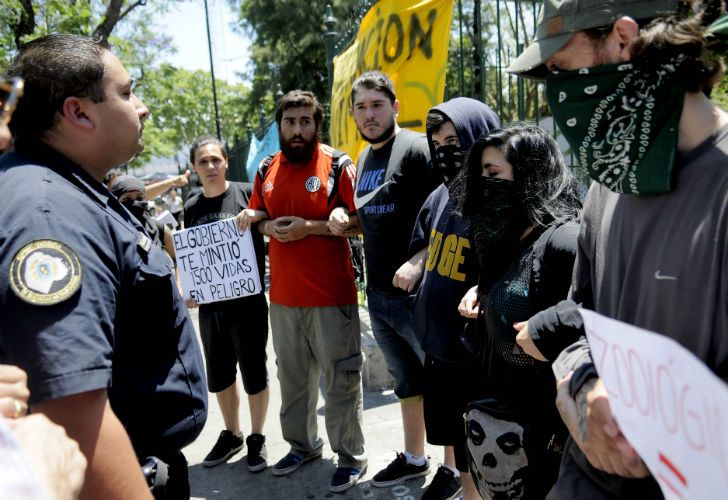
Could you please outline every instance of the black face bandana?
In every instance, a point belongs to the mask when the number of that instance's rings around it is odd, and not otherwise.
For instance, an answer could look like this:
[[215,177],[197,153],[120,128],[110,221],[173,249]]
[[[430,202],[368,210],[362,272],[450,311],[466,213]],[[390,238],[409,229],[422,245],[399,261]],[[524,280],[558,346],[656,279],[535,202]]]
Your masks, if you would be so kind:
[[461,169],[464,163],[465,158],[467,154],[467,149],[456,145],[444,145],[436,148],[436,157],[433,162],[433,168],[441,177],[445,183],[449,183],[457,174]]
[[480,199],[477,204],[477,211],[469,217],[471,230],[473,235],[473,242],[480,264],[483,277],[488,277],[485,281],[481,280],[480,286],[481,290],[491,285],[491,279],[496,279],[502,271],[505,265],[511,262],[514,257],[514,252],[523,233],[530,224],[525,206],[523,202],[523,195],[518,190],[514,181],[490,177],[478,177]]
[[145,200],[126,200],[121,202],[142,225],[144,225],[146,221],[151,215],[151,209],[148,205],[148,202]]
[[617,193],[643,194],[656,194],[671,191],[674,187],[674,161],[677,143],[678,127],[686,91],[675,76],[686,56],[681,55],[648,68],[638,68],[629,63],[608,65],[571,71],[551,71],[547,77],[546,94],[548,102],[560,131],[564,134],[581,165],[592,179]]

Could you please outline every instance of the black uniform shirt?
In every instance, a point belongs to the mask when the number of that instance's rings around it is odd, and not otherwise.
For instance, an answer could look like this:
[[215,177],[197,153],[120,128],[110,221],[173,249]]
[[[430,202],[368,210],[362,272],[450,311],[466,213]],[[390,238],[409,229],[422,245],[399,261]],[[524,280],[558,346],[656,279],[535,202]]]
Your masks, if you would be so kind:
[[107,189],[72,162],[40,143],[24,146],[0,159],[0,363],[16,364],[28,372],[31,403],[107,388],[111,406],[125,427],[139,456],[176,450],[191,442],[200,433],[207,416],[207,398],[203,364],[192,323],[175,285],[170,259],[144,234],[140,225]]

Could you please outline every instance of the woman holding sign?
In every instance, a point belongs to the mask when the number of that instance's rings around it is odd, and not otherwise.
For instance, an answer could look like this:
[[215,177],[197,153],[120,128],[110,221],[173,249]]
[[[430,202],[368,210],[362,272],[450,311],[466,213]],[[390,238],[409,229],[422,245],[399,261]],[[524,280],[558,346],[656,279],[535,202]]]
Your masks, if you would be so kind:
[[[203,461],[204,466],[211,467],[224,462],[243,448],[244,442],[239,422],[240,395],[236,380],[236,364],[240,365],[244,388],[248,396],[252,425],[251,432],[245,441],[248,447],[247,466],[251,472],[259,472],[267,467],[267,456],[263,431],[269,398],[268,379],[266,365],[266,347],[268,336],[268,306],[263,289],[259,293],[244,297],[201,304],[199,314],[200,333],[205,353],[209,391],[216,394],[226,428],[221,432],[217,442]],[[185,227],[190,228],[234,217],[247,206],[252,192],[252,185],[248,183],[230,182],[225,178],[228,167],[227,153],[222,142],[213,137],[201,137],[192,142],[190,160],[203,186],[203,191],[192,197],[185,203],[184,214]],[[264,284],[265,252],[262,234],[253,230],[252,236],[261,284]],[[197,307],[195,299],[188,299],[188,307]]]

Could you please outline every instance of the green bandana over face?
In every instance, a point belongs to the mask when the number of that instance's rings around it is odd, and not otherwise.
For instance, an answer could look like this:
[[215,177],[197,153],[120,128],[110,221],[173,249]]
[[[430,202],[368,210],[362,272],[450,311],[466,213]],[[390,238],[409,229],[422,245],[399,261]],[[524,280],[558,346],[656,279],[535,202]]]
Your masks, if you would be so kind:
[[643,194],[656,194],[671,191],[674,187],[674,159],[676,151],[678,128],[686,90],[674,78],[676,69],[684,59],[683,55],[672,60],[655,66],[648,70],[641,70],[628,63],[607,65],[565,72],[552,70],[547,77],[546,95],[556,123],[568,141],[579,162],[593,180],[618,193]]

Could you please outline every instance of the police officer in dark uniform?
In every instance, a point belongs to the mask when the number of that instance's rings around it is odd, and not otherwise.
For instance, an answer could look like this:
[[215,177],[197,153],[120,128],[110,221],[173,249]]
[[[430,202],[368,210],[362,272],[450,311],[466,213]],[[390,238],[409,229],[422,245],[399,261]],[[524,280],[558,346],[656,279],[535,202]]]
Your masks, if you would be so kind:
[[142,149],[141,132],[149,111],[133,93],[128,73],[103,42],[75,35],[55,34],[32,41],[20,50],[8,73],[25,78],[26,92],[10,124],[16,138],[15,151],[0,158],[0,337],[0,363],[16,364],[28,372],[31,411],[44,413],[77,440],[89,463],[81,498],[150,498],[149,490],[138,463],[153,455],[169,466],[167,488],[154,493],[157,498],[189,498],[188,468],[180,449],[195,439],[206,421],[207,399],[203,365],[193,326],[175,284],[170,260],[150,240],[139,223],[102,184],[103,175],[115,165],[127,161]]

